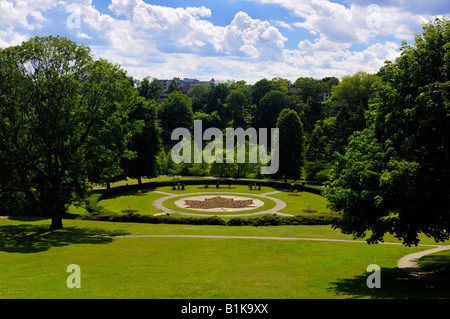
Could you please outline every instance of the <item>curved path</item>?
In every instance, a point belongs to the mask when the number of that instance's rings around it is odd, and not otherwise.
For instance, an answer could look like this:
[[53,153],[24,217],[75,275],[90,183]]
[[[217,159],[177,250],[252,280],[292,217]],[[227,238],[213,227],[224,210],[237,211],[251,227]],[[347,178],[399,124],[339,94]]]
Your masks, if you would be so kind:
[[410,276],[419,277],[425,276],[431,273],[425,271],[419,267],[418,263],[421,258],[426,255],[431,254],[450,249],[450,246],[439,246],[436,248],[411,254],[404,257],[399,260],[397,264],[398,268]]
[[[176,214],[194,216],[205,217],[209,217],[218,216],[218,214],[209,215],[207,214],[203,214],[189,213],[177,211],[167,208],[163,204],[163,202],[172,198],[183,196],[196,196],[216,194],[226,194],[226,192],[210,192],[190,193],[176,194],[168,193],[157,191],[153,191],[153,192],[166,195],[168,196],[160,198],[153,202],[153,206],[158,209],[163,211],[162,215],[163,214]],[[280,193],[281,191],[272,192],[261,194],[239,193],[239,195],[245,195],[265,198],[273,201],[276,203],[275,207],[267,210],[254,213],[231,214],[223,215],[225,217],[234,217],[253,216],[265,214],[274,214],[282,216],[287,216],[291,217],[292,215],[278,212],[286,207],[286,203],[279,199],[268,196],[272,194]],[[229,194],[233,194],[231,191]]]

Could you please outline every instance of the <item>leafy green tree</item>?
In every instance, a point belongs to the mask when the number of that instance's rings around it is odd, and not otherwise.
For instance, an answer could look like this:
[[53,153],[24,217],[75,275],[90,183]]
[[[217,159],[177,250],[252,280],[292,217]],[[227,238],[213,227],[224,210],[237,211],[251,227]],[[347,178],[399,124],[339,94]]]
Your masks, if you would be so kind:
[[210,114],[205,113],[201,112],[196,112],[194,115],[194,120],[201,120],[202,122],[202,127],[204,131],[208,128],[218,128],[222,126],[222,121],[220,117],[217,112],[218,111],[215,111]]
[[232,126],[236,128],[239,127],[245,127],[246,124],[245,119],[245,115],[249,105],[249,102],[245,94],[242,90],[235,90],[229,94],[227,99],[228,103],[227,104],[231,114]]
[[136,86],[139,92],[139,95],[149,100],[151,99],[154,100],[158,99],[161,95],[163,91],[163,86],[161,82],[157,79],[156,78],[150,79],[150,77],[146,77],[141,81],[134,81],[136,82]]
[[262,79],[258,81],[251,87],[251,90],[252,104],[257,105],[259,105],[260,100],[268,93],[272,90],[272,85],[270,81],[266,79]]
[[88,181],[94,182],[109,179],[122,173],[120,161],[123,156],[131,156],[126,147],[134,133],[141,129],[140,123],[129,123],[126,118],[136,104],[136,91],[132,86],[126,73],[117,65],[113,65],[102,59],[94,60],[88,47],[74,43],[65,37],[35,37],[19,45],[0,50],[0,160],[1,171],[10,171],[11,180],[0,179],[1,189],[10,195],[11,201],[19,197],[26,213],[34,213],[52,217],[51,229],[62,228],[62,217],[70,205],[83,202],[89,187]]
[[216,111],[221,118],[226,122],[225,105],[228,95],[230,91],[230,88],[228,84],[219,82],[213,85],[211,85],[207,95],[206,113],[212,113]]
[[193,86],[189,91],[193,98],[192,104],[193,112],[202,112],[207,102],[207,96],[209,89],[209,85],[205,83],[198,83]]
[[283,177],[285,182],[289,179],[299,179],[301,175],[301,169],[304,164],[304,149],[305,140],[302,123],[299,116],[295,111],[288,109],[284,109],[280,114],[277,120],[276,127],[279,128],[279,171],[275,176]]
[[309,77],[300,77],[302,78],[298,78],[295,82],[295,86],[299,91],[301,93],[299,93],[305,103],[307,102],[309,98],[311,98],[315,101],[321,101],[321,94],[326,91],[326,89],[322,82],[313,78]]
[[171,138],[172,131],[176,129],[182,127],[191,130],[193,126],[193,113],[191,105],[191,101],[187,95],[182,93],[179,91],[175,91],[170,93],[167,99],[164,103],[163,108],[161,114],[161,119],[163,131],[163,141],[166,143],[172,143]]
[[138,184],[142,185],[142,177],[153,178],[158,176],[159,171],[158,156],[161,150],[162,145],[161,140],[161,130],[157,122],[157,105],[155,101],[148,101],[141,99],[138,103],[136,108],[129,115],[129,120],[135,122],[139,121],[144,124],[141,132],[133,136],[128,148],[131,151],[135,152],[136,156],[131,159],[123,159],[123,166],[126,174],[129,177],[138,179]]
[[332,181],[325,193],[333,210],[342,212],[342,219],[334,226],[346,233],[360,238],[370,231],[369,243],[382,241],[385,234],[389,233],[402,240],[407,246],[419,243],[418,234],[422,233],[439,241],[449,238],[450,214],[450,120],[450,84],[448,73],[450,66],[450,21],[444,18],[432,21],[423,25],[423,34],[416,35],[414,47],[403,42],[401,55],[394,63],[389,62],[379,71],[383,82],[378,89],[377,97],[368,114],[368,128],[354,134],[344,155],[339,156],[332,172]]
[[256,128],[274,128],[276,124],[277,119],[280,114],[282,110],[288,107],[287,99],[285,94],[277,90],[273,90],[268,93],[261,99],[257,109],[254,116],[253,123]]
[[[321,114],[313,114],[309,104],[318,103],[309,98],[308,102],[307,121],[311,125],[311,120],[316,121],[312,131],[308,131],[309,137],[307,156],[309,162],[317,159],[330,163],[333,159],[334,152],[344,153],[347,146],[349,137],[356,131],[362,131],[366,126],[365,114],[369,108],[369,105],[376,94],[376,89],[381,80],[377,75],[369,74],[362,72],[358,72],[351,76],[345,76],[339,84],[331,87],[332,96],[326,103],[319,102],[323,107]],[[332,79],[324,83],[335,83],[336,81]],[[316,107],[316,110],[322,109],[322,106]]]

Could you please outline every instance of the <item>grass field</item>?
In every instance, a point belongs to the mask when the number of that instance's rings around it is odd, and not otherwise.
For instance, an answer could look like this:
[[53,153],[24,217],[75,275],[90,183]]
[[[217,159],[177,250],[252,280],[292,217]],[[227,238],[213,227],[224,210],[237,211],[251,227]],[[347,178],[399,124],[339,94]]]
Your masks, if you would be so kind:
[[161,213],[161,210],[156,209],[152,204],[157,198],[165,197],[165,195],[151,192],[145,192],[145,196],[135,196],[136,191],[129,191],[113,197],[102,200],[99,203],[99,205],[105,208],[114,212],[119,213],[123,210],[129,210],[127,209],[137,210],[139,214],[146,215],[151,215],[157,213]]
[[[188,299],[205,298],[243,298],[256,299],[263,298],[288,299],[307,298],[449,298],[449,287],[406,278],[396,267],[397,260],[407,254],[423,250],[430,247],[417,247],[409,248],[398,245],[369,245],[357,242],[282,241],[278,240],[215,238],[107,238],[103,237],[87,238],[72,235],[188,235],[253,236],[352,239],[327,226],[240,227],[222,226],[159,225],[71,220],[64,220],[64,229],[54,233],[65,236],[33,236],[25,235],[45,232],[49,224],[49,220],[26,221],[22,220],[0,219],[0,234],[11,234],[0,238],[0,298],[184,298]],[[369,264],[379,264],[382,268],[382,289],[368,289],[365,284],[368,274],[364,273]],[[81,269],[81,289],[70,289],[65,285],[68,274],[65,270],[69,264],[78,264]],[[429,238],[422,243],[434,244]]]
[[300,192],[296,193],[290,192],[282,192],[270,196],[283,200],[286,204],[286,208],[280,210],[280,212],[293,215],[304,215],[311,214],[302,211],[310,209],[319,212],[331,212],[327,207],[327,200],[322,196],[315,194],[307,192]]

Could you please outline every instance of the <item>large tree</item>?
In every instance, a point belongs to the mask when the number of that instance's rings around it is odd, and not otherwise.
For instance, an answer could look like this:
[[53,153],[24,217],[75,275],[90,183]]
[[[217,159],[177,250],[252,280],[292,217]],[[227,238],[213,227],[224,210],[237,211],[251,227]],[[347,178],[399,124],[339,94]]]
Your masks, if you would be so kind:
[[299,179],[301,175],[301,170],[304,163],[304,148],[305,138],[302,123],[299,116],[294,110],[284,109],[280,114],[275,125],[279,130],[279,170],[275,177],[283,177],[286,184],[287,179]]
[[277,90],[273,90],[266,94],[260,101],[255,113],[253,120],[253,125],[257,128],[274,128],[276,124],[277,119],[280,114],[282,110],[288,107],[288,102],[285,93]]
[[128,177],[137,178],[139,186],[142,184],[142,177],[152,178],[158,176],[159,170],[158,156],[161,151],[162,146],[161,137],[161,130],[157,122],[157,103],[153,100],[145,100],[140,97],[136,108],[129,114],[129,120],[135,122],[139,121],[144,124],[141,132],[133,136],[128,148],[132,151],[136,153],[135,157],[131,159],[124,158],[123,162],[123,166],[125,173]]
[[135,83],[136,87],[139,92],[139,95],[149,100],[157,100],[161,95],[163,91],[163,86],[161,82],[157,79],[155,78],[151,79],[150,77],[145,77],[142,81],[136,80]]
[[192,129],[193,125],[193,119],[194,115],[192,109],[192,102],[187,95],[175,90],[174,92],[170,93],[167,99],[164,103],[161,116],[163,132],[163,141],[170,144],[174,143],[171,139],[171,134],[174,129],[184,127],[182,128]]
[[1,171],[8,171],[11,178],[0,178],[2,200],[16,200],[25,211],[52,216],[51,229],[62,228],[62,217],[70,204],[82,201],[88,188],[88,179],[106,179],[121,173],[120,160],[127,152],[126,146],[135,130],[140,130],[140,124],[127,122],[127,115],[134,106],[136,99],[136,90],[132,88],[129,78],[119,66],[113,65],[102,59],[94,60],[88,47],[77,44],[65,38],[48,36],[32,38],[18,46],[10,47],[0,51],[0,161]]
[[388,63],[379,71],[383,82],[378,90],[377,97],[368,114],[368,128],[354,135],[345,154],[339,156],[335,167],[332,172],[332,181],[326,193],[332,209],[343,213],[342,218],[335,226],[346,233],[360,237],[370,232],[369,242],[382,241],[385,234],[390,233],[403,240],[404,244],[410,245],[419,243],[418,234],[422,233],[438,241],[449,238],[450,218],[450,84],[448,71],[450,67],[450,21],[446,19],[438,19],[423,25],[423,34],[416,35],[414,47],[403,42],[401,56],[393,63]]

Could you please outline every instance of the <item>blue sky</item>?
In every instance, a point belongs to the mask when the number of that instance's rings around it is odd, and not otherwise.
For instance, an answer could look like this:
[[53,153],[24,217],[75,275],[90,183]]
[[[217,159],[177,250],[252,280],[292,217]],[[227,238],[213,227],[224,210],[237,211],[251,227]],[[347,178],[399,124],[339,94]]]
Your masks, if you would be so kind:
[[283,77],[293,81],[299,77],[310,76],[316,78],[351,75],[359,71],[376,73],[386,60],[396,60],[402,40],[413,41],[414,34],[421,32],[422,23],[450,13],[450,5],[447,0],[418,1],[384,0],[380,1],[362,0],[331,1],[325,0],[108,0],[78,0],[74,1],[52,0],[21,1],[15,0],[0,0],[0,48],[16,45],[36,35],[61,35],[91,47],[93,54],[119,64],[132,76],[139,79],[147,76],[163,79],[170,79],[174,77],[225,80],[244,80],[251,83],[263,78]]

